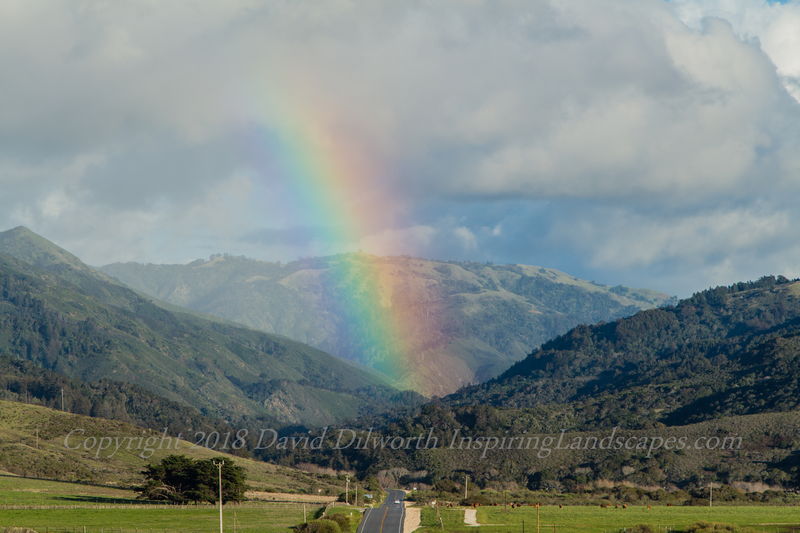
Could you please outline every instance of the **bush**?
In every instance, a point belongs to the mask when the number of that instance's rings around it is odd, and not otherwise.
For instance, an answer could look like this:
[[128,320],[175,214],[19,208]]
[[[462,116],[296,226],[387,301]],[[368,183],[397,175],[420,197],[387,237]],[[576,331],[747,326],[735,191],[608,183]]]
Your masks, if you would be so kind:
[[461,499],[461,505],[467,506],[480,505],[490,505],[492,502],[486,495],[482,494],[470,495],[467,499]]
[[689,526],[686,531],[688,533],[747,533],[752,531],[752,530],[741,528],[737,526],[729,524],[704,522],[699,522]]
[[650,525],[646,524],[640,524],[630,528],[626,528],[622,530],[625,533],[657,533],[654,527]]
[[326,519],[336,522],[339,526],[342,531],[348,531],[350,526],[350,521],[349,517],[343,514],[334,514],[326,516]]
[[298,528],[300,532],[305,533],[342,533],[342,530],[336,521],[327,519],[321,519],[317,520],[314,520],[305,524]]

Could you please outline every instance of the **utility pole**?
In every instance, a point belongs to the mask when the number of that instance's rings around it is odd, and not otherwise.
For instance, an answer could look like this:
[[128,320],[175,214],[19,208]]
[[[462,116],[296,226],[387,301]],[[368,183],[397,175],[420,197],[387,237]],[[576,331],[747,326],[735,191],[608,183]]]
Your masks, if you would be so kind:
[[464,499],[466,500],[468,497],[468,492],[469,476],[465,474],[465,492]]
[[304,502],[303,507],[303,522],[306,523],[307,523],[306,505]]
[[223,533],[223,510],[222,487],[222,468],[225,464],[224,460],[218,462],[213,460],[213,464],[218,468],[219,495],[219,523],[220,533]]
[[350,476],[348,475],[346,475],[346,494],[345,503],[349,505],[349,490]]
[[61,410],[64,411],[64,390],[62,386],[60,393],[61,391]]
[[355,485],[354,500],[354,504],[357,508],[358,504],[358,485],[356,481]]
[[709,485],[709,507],[713,507],[713,482],[710,482]]

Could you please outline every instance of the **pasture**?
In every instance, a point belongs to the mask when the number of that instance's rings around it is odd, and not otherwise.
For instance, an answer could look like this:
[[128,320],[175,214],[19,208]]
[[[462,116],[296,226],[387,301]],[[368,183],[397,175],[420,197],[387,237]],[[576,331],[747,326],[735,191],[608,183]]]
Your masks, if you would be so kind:
[[[790,531],[795,528],[800,528],[800,507],[790,506],[734,506],[698,507],[680,506],[676,507],[654,506],[650,509],[645,506],[629,506],[625,508],[602,508],[595,506],[542,506],[539,515],[540,533],[597,533],[616,532],[642,524],[649,524],[658,532],[681,531],[693,524],[703,521],[731,524],[753,531],[775,533]],[[480,527],[471,527],[463,524],[463,509],[443,509],[438,513],[429,507],[423,511],[423,532],[443,531],[451,532],[492,533],[522,532],[531,533],[537,532],[537,513],[534,507],[507,508],[499,507],[478,507],[477,516]]]
[[[32,528],[40,533],[70,532],[81,533],[137,533],[215,532],[219,531],[217,507],[210,505],[192,505],[180,506],[147,504],[136,499],[136,492],[116,488],[0,476],[0,531],[11,526]],[[303,503],[246,502],[238,505],[227,505],[224,510],[225,530],[256,533],[289,533],[290,527],[303,521]],[[313,516],[322,506],[306,503],[305,508],[308,516]]]

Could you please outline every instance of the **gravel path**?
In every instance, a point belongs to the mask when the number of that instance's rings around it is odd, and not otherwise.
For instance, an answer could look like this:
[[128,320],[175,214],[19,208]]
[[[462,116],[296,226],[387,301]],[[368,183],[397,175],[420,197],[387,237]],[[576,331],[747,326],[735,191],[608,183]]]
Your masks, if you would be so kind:
[[464,512],[464,523],[469,526],[480,526],[477,520],[477,509],[466,509]]

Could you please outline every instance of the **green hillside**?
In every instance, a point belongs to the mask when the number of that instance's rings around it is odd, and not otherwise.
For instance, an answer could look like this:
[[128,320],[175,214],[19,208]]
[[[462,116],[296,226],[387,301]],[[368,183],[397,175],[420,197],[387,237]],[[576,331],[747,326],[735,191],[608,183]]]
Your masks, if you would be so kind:
[[[336,468],[352,468],[367,474],[383,471],[401,485],[434,487],[457,494],[467,474],[476,489],[522,489],[579,492],[597,487],[628,486],[654,491],[660,489],[698,491],[711,482],[751,491],[795,489],[800,486],[800,437],[796,429],[800,423],[800,410],[726,417],[693,424],[632,429],[599,424],[591,430],[575,431],[566,412],[558,428],[552,427],[557,417],[541,420],[535,410],[494,408],[481,406],[452,408],[430,403],[413,415],[391,417],[383,423],[372,421],[357,434],[371,444],[360,448],[337,449],[333,436],[322,452],[310,457],[301,449],[288,452],[267,450],[271,457],[307,462],[316,460]],[[415,439],[422,434],[422,445],[417,450],[416,439],[398,449],[381,448],[379,439]]]
[[199,260],[186,265],[112,264],[101,269],[137,290],[174,304],[238,322],[263,331],[278,333],[322,349],[330,353],[377,368],[387,360],[398,360],[373,344],[371,332],[343,316],[336,303],[369,294],[364,281],[369,275],[342,278],[336,271],[358,272],[379,269],[383,274],[379,287],[382,312],[402,323],[417,325],[404,341],[409,344],[400,381],[417,383],[420,391],[440,395],[452,392],[461,386],[494,377],[542,343],[576,325],[613,319],[670,302],[668,296],[651,291],[605,286],[585,281],[552,269],[520,265],[494,265],[474,263],[433,261],[406,257],[377,257],[364,254],[350,254],[281,264],[228,256],[214,256],[207,261]]
[[[403,468],[406,481],[433,484],[445,480],[460,481],[466,473],[485,486],[500,487],[504,484],[573,491],[598,482],[625,483],[653,487],[697,487],[709,482],[766,487],[800,487],[800,436],[797,431],[800,419],[800,281],[766,277],[760,281],[707,290],[668,308],[644,311],[615,322],[581,326],[549,342],[497,378],[408,412],[389,414],[361,421],[365,432],[372,426],[379,435],[412,437],[430,432],[438,441],[437,449],[412,450],[390,453],[386,450],[348,450],[341,459],[341,466],[368,471]],[[583,446],[589,436],[606,437],[615,432],[645,439],[644,447],[603,449]],[[738,442],[734,448],[666,447],[658,445],[684,436],[690,444],[699,439]],[[577,436],[578,445],[560,450],[553,441],[546,454],[538,447],[519,449],[520,443],[562,437],[568,445]],[[475,442],[476,450],[449,446],[453,439]],[[487,450],[488,440],[518,438]]]
[[[315,493],[321,488],[326,494],[338,489],[335,479],[240,457],[194,445],[191,441],[165,437],[159,432],[147,430],[118,421],[82,416],[42,407],[0,400],[0,471],[15,475],[65,481],[77,481],[125,487],[138,484],[142,479],[141,472],[146,464],[153,463],[170,454],[182,454],[198,459],[225,456],[246,469],[248,482],[254,489],[275,492]],[[100,438],[110,438],[114,444],[101,450]],[[92,447],[83,445],[88,442],[99,443]]]
[[672,425],[717,418],[726,415],[788,411],[800,407],[800,373],[797,366],[800,353],[800,282],[770,277],[752,283],[742,283],[701,292],[673,307],[646,311],[611,323],[579,327],[549,342],[491,382],[461,391],[448,400],[449,405],[471,405],[477,402],[497,406],[523,408],[567,403],[577,425],[587,428],[599,423],[617,423],[631,427],[646,427],[659,423]]
[[158,396],[139,386],[123,382],[103,379],[96,382],[86,383],[37,366],[29,361],[0,357],[0,399],[35,404],[83,415],[112,419],[159,431],[167,427],[170,434],[192,434],[197,431],[228,431],[232,427],[224,421],[203,415],[194,407]]
[[[0,244],[0,355],[31,361],[38,366],[86,382],[108,379],[137,385],[155,394],[198,409],[202,414],[232,420],[263,418],[264,423],[317,425],[348,419],[369,408],[371,412],[414,398],[400,394],[377,375],[298,342],[165,309],[130,290],[106,280],[66,252],[54,253],[60,249],[27,231],[18,229],[5,234]],[[22,261],[1,252],[20,253]],[[23,261],[36,259],[41,268]]]

